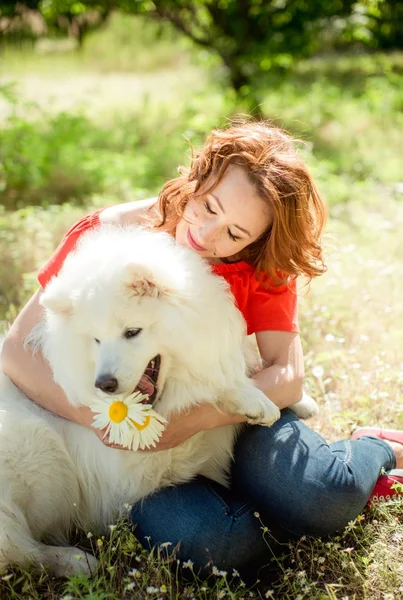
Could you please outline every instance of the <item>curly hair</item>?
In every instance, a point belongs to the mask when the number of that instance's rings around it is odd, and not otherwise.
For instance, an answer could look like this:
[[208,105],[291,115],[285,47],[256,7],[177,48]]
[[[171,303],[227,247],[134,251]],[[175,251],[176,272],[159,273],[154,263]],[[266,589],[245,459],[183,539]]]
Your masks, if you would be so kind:
[[178,177],[167,182],[159,193],[157,214],[149,221],[151,226],[174,234],[178,223],[190,198],[202,198],[206,194],[212,192],[223,177],[230,165],[237,165],[244,168],[259,197],[266,200],[272,206],[273,220],[269,228],[254,242],[245,248],[237,258],[248,262],[253,265],[257,273],[267,275],[273,282],[287,281],[302,275],[310,279],[326,272],[321,242],[321,238],[327,215],[327,209],[309,171],[295,148],[294,140],[284,131],[266,122],[241,121],[230,124],[228,128],[213,130],[200,150],[192,153],[190,168],[180,167]]

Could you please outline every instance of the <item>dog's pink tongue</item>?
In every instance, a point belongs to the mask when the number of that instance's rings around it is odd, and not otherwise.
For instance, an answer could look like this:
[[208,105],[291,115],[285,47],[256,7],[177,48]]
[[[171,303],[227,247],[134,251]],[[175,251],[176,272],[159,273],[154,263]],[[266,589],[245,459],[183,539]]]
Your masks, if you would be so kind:
[[141,393],[150,396],[154,393],[155,388],[153,383],[150,379],[146,374],[143,374],[137,386],[137,389],[139,389]]

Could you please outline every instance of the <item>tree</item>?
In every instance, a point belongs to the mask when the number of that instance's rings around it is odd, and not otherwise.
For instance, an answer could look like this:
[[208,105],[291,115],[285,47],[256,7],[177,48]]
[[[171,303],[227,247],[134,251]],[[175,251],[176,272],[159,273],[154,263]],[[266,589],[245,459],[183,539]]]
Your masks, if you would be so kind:
[[[24,4],[41,12],[50,27],[66,29],[81,42],[89,30],[103,23],[112,10],[120,10],[130,14],[139,14],[162,23],[168,22],[198,45],[216,53],[228,70],[230,84],[237,93],[243,95],[251,94],[253,78],[275,68],[287,68],[298,58],[311,56],[320,49],[323,32],[335,23],[342,23],[343,41],[348,44],[358,42],[381,48],[403,47],[403,3],[399,0],[133,0],[25,0]],[[0,16],[12,14],[21,3],[3,0],[0,10]]]
[[138,0],[134,3],[130,0],[119,2],[120,7],[128,12],[139,12],[160,21],[168,21],[176,28],[199,45],[217,53],[227,68],[232,87],[239,93],[245,88],[249,88],[251,81],[256,74],[267,71],[276,66],[287,67],[298,57],[309,56],[319,49],[319,39],[318,34],[324,25],[324,21],[335,16],[346,16],[351,13],[354,0],[264,0]]

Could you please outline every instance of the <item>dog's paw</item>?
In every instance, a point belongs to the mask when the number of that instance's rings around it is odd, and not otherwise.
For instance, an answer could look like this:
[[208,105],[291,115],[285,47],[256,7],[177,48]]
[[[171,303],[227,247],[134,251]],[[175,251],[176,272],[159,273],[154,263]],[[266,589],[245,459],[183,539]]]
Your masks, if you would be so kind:
[[227,400],[223,402],[225,409],[232,414],[245,416],[249,424],[255,424],[266,426],[270,426],[280,418],[280,411],[276,405],[268,399],[266,395],[256,387],[249,381],[246,385],[239,388],[233,393],[228,395]]
[[247,403],[249,404],[242,413],[247,417],[247,422],[250,424],[266,426],[270,426],[280,418],[280,410],[276,405],[265,396],[260,402]]
[[63,578],[81,574],[91,577],[95,574],[99,566],[99,561],[93,555],[74,547],[66,547],[42,546],[41,564],[56,577]]

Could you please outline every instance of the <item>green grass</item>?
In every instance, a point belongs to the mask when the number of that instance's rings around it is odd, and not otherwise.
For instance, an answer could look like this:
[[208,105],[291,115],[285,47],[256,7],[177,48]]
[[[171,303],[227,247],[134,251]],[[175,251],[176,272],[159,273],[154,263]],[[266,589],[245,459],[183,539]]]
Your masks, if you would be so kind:
[[[271,561],[255,583],[245,583],[235,570],[220,571],[212,566],[210,572],[202,579],[195,573],[191,563],[180,563],[172,549],[168,558],[160,547],[149,552],[140,547],[129,527],[123,521],[111,533],[110,537],[97,538],[90,533],[77,538],[77,544],[95,554],[101,563],[96,577],[77,576],[64,580],[55,580],[43,571],[11,570],[0,578],[0,597],[4,600],[57,600],[61,598],[72,600],[156,600],[162,598],[172,600],[214,600],[224,598],[235,600],[270,598],[290,600],[394,600],[403,597],[403,551],[401,542],[403,538],[403,503],[396,501],[374,507],[360,515],[340,534],[323,539],[304,537],[292,544],[284,544],[282,553]],[[270,533],[262,522],[262,534],[269,544]]]
[[[177,165],[184,163],[188,149],[186,137],[199,146],[208,130],[243,108],[224,87],[223,73],[214,60],[167,32],[158,43],[155,28],[144,29],[117,16],[111,27],[90,37],[81,55],[38,55],[29,50],[4,49],[1,73],[5,82],[16,80],[15,89],[3,84],[0,102],[0,272],[0,318],[5,324],[13,319],[37,286],[35,272],[51,253],[67,228],[85,212],[113,203],[154,195],[166,179],[175,175]],[[330,441],[348,437],[358,424],[403,426],[403,345],[403,252],[401,242],[403,222],[402,158],[403,154],[403,55],[368,55],[319,58],[299,64],[293,73],[269,76],[258,89],[266,115],[304,141],[299,145],[331,207],[327,244],[329,272],[312,283],[301,299],[301,334],[305,351],[306,389],[318,399],[321,413],[311,424]],[[161,598],[177,599],[264,598],[331,600],[396,600],[403,597],[403,504],[396,502],[368,510],[339,535],[323,540],[307,538],[289,546],[271,563],[272,576],[249,589],[235,576],[212,573],[208,581],[199,581],[187,568],[185,580],[174,558],[168,561],[142,550],[124,524],[101,542],[82,534],[76,540],[97,554],[102,566],[93,580],[82,577],[59,582],[44,574],[13,570],[0,580],[0,599],[56,600],[65,596],[89,600]],[[64,107],[65,81],[69,81],[68,99],[75,101]],[[90,79],[95,93],[82,93]]]

